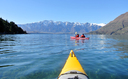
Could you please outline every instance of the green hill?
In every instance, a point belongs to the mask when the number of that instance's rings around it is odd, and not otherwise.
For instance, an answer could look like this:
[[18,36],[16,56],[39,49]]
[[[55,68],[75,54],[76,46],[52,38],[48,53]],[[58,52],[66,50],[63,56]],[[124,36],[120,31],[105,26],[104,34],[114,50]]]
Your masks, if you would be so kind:
[[128,33],[128,12],[127,12],[123,14],[117,17],[117,18],[110,22],[106,25],[103,27],[102,27],[99,29],[95,31],[90,32],[89,34],[102,34],[115,35],[125,35],[123,34],[127,35]]
[[11,21],[12,22],[8,22],[8,21],[1,18],[0,19],[0,34],[26,34],[26,31],[24,31],[13,22]]

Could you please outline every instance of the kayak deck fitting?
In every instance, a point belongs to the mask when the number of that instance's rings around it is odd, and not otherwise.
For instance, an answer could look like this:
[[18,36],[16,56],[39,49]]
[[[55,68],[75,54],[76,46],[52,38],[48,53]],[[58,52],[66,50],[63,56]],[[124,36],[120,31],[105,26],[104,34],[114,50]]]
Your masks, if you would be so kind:
[[89,79],[87,75],[81,65],[74,53],[72,49],[69,55],[68,59],[67,59],[65,64],[58,77],[58,79]]

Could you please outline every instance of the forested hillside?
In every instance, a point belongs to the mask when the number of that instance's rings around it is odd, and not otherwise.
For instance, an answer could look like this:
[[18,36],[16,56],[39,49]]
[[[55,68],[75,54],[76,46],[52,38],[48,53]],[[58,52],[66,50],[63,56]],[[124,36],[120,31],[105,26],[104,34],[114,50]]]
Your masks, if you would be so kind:
[[17,26],[13,21],[9,22],[8,21],[1,18],[0,19],[0,34],[26,34],[26,31],[23,31],[22,28]]

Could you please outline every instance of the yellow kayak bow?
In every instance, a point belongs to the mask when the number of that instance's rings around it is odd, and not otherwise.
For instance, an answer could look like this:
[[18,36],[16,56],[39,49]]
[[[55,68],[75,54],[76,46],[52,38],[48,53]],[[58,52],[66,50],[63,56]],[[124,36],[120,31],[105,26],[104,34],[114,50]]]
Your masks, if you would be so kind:
[[71,50],[69,55],[68,59],[67,59],[65,64],[59,75],[58,79],[88,79],[88,77],[81,65],[74,53],[73,50]]

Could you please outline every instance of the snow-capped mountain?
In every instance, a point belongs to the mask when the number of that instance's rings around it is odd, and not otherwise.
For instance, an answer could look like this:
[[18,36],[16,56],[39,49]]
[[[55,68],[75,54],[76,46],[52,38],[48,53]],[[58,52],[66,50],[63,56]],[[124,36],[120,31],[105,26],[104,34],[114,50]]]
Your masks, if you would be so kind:
[[57,21],[55,22],[51,20],[46,20],[42,21],[33,23],[23,24],[18,24],[19,28],[20,27],[29,33],[37,33],[52,32],[57,33],[57,32],[61,33],[59,32],[64,33],[72,33],[76,32],[81,33],[87,33],[91,31],[94,31],[102,27],[103,23],[102,25],[94,24],[96,23],[92,24],[94,23],[84,23],[74,22],[76,23],[72,22],[67,22]]

